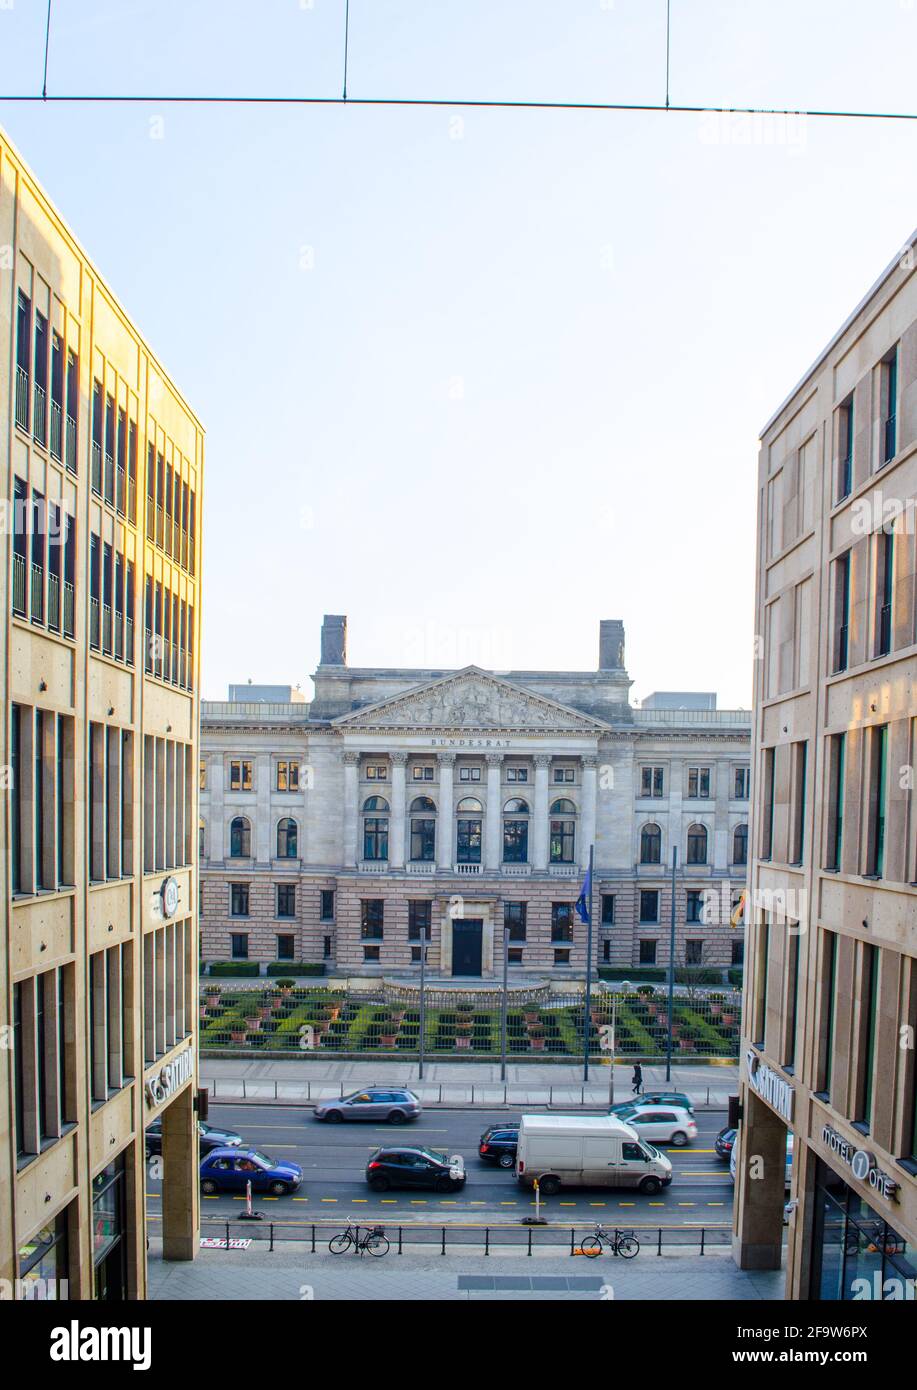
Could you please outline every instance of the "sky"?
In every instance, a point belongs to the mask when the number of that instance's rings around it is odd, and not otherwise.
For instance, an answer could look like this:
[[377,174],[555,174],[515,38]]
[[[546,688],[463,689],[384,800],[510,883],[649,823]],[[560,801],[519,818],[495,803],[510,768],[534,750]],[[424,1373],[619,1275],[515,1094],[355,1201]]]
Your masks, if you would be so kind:
[[[634,701],[657,689],[717,690],[722,708],[751,704],[758,432],[917,224],[913,178],[917,123],[736,117],[734,106],[914,110],[917,0],[672,0],[671,101],[711,108],[706,114],[471,109],[461,100],[664,101],[665,0],[351,0],[348,96],[442,98],[447,107],[17,104],[10,95],[41,92],[46,0],[0,1],[0,121],[205,425],[202,695],[224,699],[229,682],[297,683],[310,697],[323,613],[346,613],[351,666],[596,669],[600,618],[623,618]],[[345,0],[52,0],[49,93],[341,95]]]

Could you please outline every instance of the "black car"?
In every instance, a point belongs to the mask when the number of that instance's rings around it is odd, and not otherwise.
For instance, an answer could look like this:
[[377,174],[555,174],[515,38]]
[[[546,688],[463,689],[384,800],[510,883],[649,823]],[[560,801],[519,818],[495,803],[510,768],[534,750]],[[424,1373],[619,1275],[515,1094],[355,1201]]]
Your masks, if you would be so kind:
[[482,1160],[496,1163],[502,1168],[508,1169],[514,1167],[518,1142],[519,1127],[518,1123],[492,1125],[481,1135],[478,1152]]
[[390,1188],[423,1188],[445,1193],[459,1190],[465,1185],[466,1177],[463,1159],[458,1155],[450,1156],[443,1152],[427,1148],[385,1147],[376,1150],[370,1157],[366,1171],[367,1182],[374,1191],[384,1191]]
[[[201,1159],[215,1148],[224,1147],[238,1147],[243,1143],[242,1136],[235,1132],[214,1127],[199,1120],[199,1147]],[[146,1127],[145,1144],[147,1157],[162,1153],[162,1117],[157,1117]]]
[[729,1161],[737,1132],[735,1128],[729,1127],[724,1127],[717,1135],[714,1143],[714,1147],[718,1157],[724,1161]]

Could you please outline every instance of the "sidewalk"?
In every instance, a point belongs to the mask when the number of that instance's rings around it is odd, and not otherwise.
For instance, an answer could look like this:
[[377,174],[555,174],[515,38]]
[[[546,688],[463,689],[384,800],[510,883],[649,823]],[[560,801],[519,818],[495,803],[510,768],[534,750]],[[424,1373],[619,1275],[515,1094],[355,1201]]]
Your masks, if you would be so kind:
[[[610,1066],[601,1062],[590,1062],[590,1082],[584,1086],[582,1064],[507,1063],[505,1084],[500,1081],[500,1062],[426,1061],[423,1082],[418,1082],[418,1062],[398,1059],[365,1062],[299,1057],[280,1060],[247,1060],[201,1056],[200,1068],[201,1084],[209,1089],[212,1101],[233,1102],[243,1101],[305,1103],[342,1095],[368,1084],[409,1084],[425,1104],[456,1106],[585,1106],[605,1109],[609,1102]],[[738,1091],[738,1063],[717,1066],[673,1065],[671,1082],[665,1083],[665,1064],[643,1066],[644,1089],[665,1088],[685,1091],[698,1109],[726,1110],[729,1097]],[[631,1098],[632,1065],[618,1065],[614,1068],[614,1098],[617,1103]]]
[[621,1300],[694,1301],[720,1300],[777,1301],[784,1299],[784,1272],[738,1271],[727,1249],[706,1255],[658,1256],[642,1253],[628,1263],[607,1254],[595,1260],[546,1253],[537,1258],[503,1252],[489,1256],[389,1255],[382,1259],[293,1250],[286,1246],[274,1252],[202,1250],[194,1262],[163,1263],[158,1239],[151,1239],[148,1258],[150,1299],[160,1301],[226,1300],[279,1301],[322,1301],[531,1300],[600,1301]]

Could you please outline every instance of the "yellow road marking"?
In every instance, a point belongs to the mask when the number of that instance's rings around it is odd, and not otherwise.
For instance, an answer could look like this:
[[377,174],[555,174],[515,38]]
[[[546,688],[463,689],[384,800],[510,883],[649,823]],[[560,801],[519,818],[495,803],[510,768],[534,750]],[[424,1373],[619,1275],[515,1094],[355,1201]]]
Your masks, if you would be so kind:
[[366,1204],[368,1201],[368,1199],[351,1199],[352,1203],[361,1204]]
[[381,1204],[397,1204],[397,1199],[380,1199]]
[[606,1206],[606,1202],[590,1202],[589,1205],[593,1207],[602,1207]]
[[681,1207],[693,1207],[697,1204],[693,1202],[680,1202],[677,1204]]
[[618,1204],[621,1207],[632,1207],[636,1205],[634,1202],[619,1201]]
[[[511,1206],[517,1205],[517,1201],[501,1201],[500,1206]],[[534,1205],[534,1202],[530,1204]]]
[[558,1205],[562,1207],[572,1207],[578,1204],[574,1201],[561,1201]]
[[307,1202],[310,1200],[305,1197],[294,1197],[293,1200],[300,1202]]
[[319,1200],[324,1203],[336,1203],[338,1199],[324,1197]]

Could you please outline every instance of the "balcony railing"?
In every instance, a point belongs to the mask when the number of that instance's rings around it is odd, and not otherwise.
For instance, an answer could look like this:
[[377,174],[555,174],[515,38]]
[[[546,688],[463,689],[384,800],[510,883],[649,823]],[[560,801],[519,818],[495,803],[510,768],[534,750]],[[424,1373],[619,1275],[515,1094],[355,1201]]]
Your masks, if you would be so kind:
[[133,666],[134,662],[134,626],[132,618],[128,617],[125,620],[125,660],[128,665]]
[[100,624],[99,601],[97,597],[90,597],[90,647],[94,649],[98,650],[100,646]]
[[118,464],[116,472],[116,508],[119,514],[125,515],[125,486],[126,476],[125,471],[122,465]]
[[124,624],[123,613],[115,609],[114,636],[114,652],[115,660],[123,660]]
[[155,531],[154,533],[155,504],[153,496],[149,494],[147,496],[146,521],[147,539],[154,540]]
[[415,875],[433,875],[436,871],[436,864],[433,860],[423,861],[417,861],[408,861],[405,866],[407,873]]
[[166,554],[171,557],[172,529],[172,518],[170,512],[166,512],[164,518],[163,538],[161,544]]
[[73,639],[75,630],[74,625],[75,596],[73,584],[64,580],[63,591],[63,636]]
[[29,422],[29,373],[17,363],[16,370],[15,413],[15,424],[24,430],[28,430]]
[[44,574],[42,566],[33,562],[31,566],[31,620],[40,624],[43,620],[44,607],[43,594],[43,586]]
[[549,874],[554,877],[567,878],[573,878],[577,876],[579,872],[578,866],[574,864],[557,863],[548,865]]
[[164,548],[164,514],[162,504],[157,504],[156,509],[156,542],[161,550]]
[[134,477],[129,476],[127,486],[127,514],[128,520],[135,524],[136,522],[136,481]]
[[114,457],[110,453],[106,452],[105,457],[105,500],[110,505],[114,505],[114,487],[115,465]]
[[102,611],[102,650],[107,654],[111,654],[112,650],[112,610],[110,605],[104,604]]
[[388,871],[388,860],[360,860],[358,867],[360,873],[375,874]]
[[55,459],[62,460],[62,427],[63,421],[61,404],[52,400],[50,420],[51,427],[50,432],[50,452]]
[[102,461],[101,446],[97,441],[93,440],[91,444],[91,487],[97,494],[102,495]]
[[36,381],[34,385],[33,426],[33,435],[36,441],[44,445],[46,440],[47,422],[47,401],[45,389]]
[[182,649],[180,660],[180,683],[183,688],[186,688],[187,684],[187,659],[186,652]]
[[152,631],[147,627],[145,631],[144,668],[145,672],[153,674],[153,658]]
[[49,572],[48,579],[48,627],[56,631],[60,631],[60,580],[56,574]]
[[66,418],[66,466],[73,474],[77,474],[77,428],[75,418],[68,414]]
[[481,876],[483,872],[483,865],[479,862],[462,862],[454,864],[454,871],[457,876]]
[[179,665],[178,646],[174,642],[171,649],[171,681],[176,684],[179,682]]
[[511,877],[521,877],[530,876],[532,871],[530,863],[504,863],[502,866],[502,872],[504,876]]
[[13,593],[12,608],[14,613],[25,617],[27,611],[26,602],[26,560],[24,556],[14,553],[13,560]]

